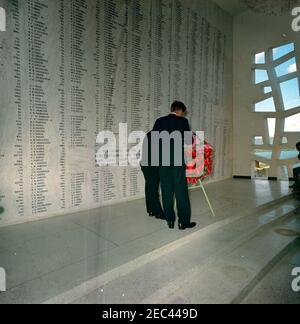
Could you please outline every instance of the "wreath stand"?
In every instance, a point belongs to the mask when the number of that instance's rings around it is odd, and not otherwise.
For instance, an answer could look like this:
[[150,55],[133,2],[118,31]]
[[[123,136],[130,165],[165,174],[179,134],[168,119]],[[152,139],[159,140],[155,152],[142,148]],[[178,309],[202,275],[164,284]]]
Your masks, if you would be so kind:
[[210,201],[207,194],[202,181],[201,178],[199,180],[200,186],[203,192],[207,202],[209,206],[211,212],[214,218],[215,216],[216,218],[216,215],[214,211]]
[[[207,193],[205,189],[202,181],[200,177],[198,181],[200,184],[200,186],[203,192],[208,205],[210,209],[211,213],[214,218],[216,218],[216,215],[213,208],[211,203],[208,197]],[[176,200],[174,200],[174,206],[176,210]]]

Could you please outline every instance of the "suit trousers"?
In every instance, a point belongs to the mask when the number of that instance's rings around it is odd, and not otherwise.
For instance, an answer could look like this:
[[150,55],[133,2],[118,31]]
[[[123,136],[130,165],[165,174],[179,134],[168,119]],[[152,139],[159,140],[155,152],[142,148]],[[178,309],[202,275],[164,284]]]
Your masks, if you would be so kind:
[[157,167],[153,167],[149,166],[151,167],[142,167],[142,171],[144,175],[145,181],[145,190],[146,202],[147,212],[152,214],[156,216],[163,216],[164,214],[160,201],[159,192],[160,179],[159,168]]
[[191,207],[190,202],[187,182],[186,175],[186,170],[185,166],[180,167],[174,166],[168,167],[161,167],[159,168],[161,184],[163,205],[165,214],[167,221],[175,221],[176,219],[174,208],[174,195],[175,195],[177,206],[178,217],[181,224],[189,224],[191,219]]

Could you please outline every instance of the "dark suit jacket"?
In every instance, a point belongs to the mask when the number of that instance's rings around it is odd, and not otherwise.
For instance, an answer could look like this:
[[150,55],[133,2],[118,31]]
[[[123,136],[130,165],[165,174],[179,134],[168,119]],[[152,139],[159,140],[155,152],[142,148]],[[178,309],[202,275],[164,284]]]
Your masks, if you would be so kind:
[[157,120],[154,126],[153,131],[157,131],[159,132],[166,131],[169,133],[171,133],[175,131],[180,131],[183,136],[184,132],[189,132],[191,131],[188,120],[187,119],[183,117],[179,117],[173,114],[170,114],[170,115],[160,118]]
[[[174,114],[170,114],[170,115],[160,118],[156,122],[154,126],[153,131],[161,133],[161,132],[165,131],[170,134],[176,131],[180,131],[182,138],[182,161],[184,166],[184,155],[183,144],[192,144],[191,139],[192,141],[192,135],[188,120],[183,117],[179,117]],[[171,140],[170,147],[170,166],[174,166],[175,162],[176,151],[174,149],[174,142],[175,141]],[[160,158],[159,161],[159,165],[162,166],[162,154],[163,152],[162,147],[162,143],[160,140],[159,153]],[[190,137],[185,138],[185,143],[184,138],[185,132],[190,132]]]

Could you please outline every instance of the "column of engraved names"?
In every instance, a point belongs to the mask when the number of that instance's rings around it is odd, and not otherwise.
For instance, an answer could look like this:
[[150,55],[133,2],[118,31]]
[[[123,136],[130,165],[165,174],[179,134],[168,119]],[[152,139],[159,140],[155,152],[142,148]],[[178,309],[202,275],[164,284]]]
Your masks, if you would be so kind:
[[[86,0],[70,0],[70,74],[71,78],[70,82],[71,92],[70,139],[71,148],[76,155],[76,149],[87,148],[87,130],[86,126],[87,118],[85,114],[85,92],[83,80],[84,77],[87,72],[85,65],[86,61],[84,43],[84,33],[86,28],[87,4]],[[81,172],[73,172],[71,175],[71,207],[79,207],[83,202],[83,184],[85,181],[85,173]]]
[[207,96],[204,92],[204,87],[206,75],[203,69],[205,66],[205,56],[206,50],[205,46],[207,46],[205,43],[206,38],[205,37],[205,21],[197,12],[197,21],[196,16],[194,17],[197,24],[197,28],[195,32],[197,39],[196,54],[197,60],[196,58],[195,79],[195,94],[196,98],[194,103],[197,107],[193,107],[191,122],[193,129],[205,131],[204,123],[205,108],[204,104]]
[[[95,112],[96,116],[95,125],[95,155],[100,147],[96,142],[97,135],[98,135],[101,129],[101,121],[102,117],[101,110],[101,96],[102,98],[101,75],[102,70],[101,67],[101,57],[103,57],[103,53],[101,44],[103,43],[103,37],[101,32],[103,29],[103,21],[102,17],[103,11],[103,0],[96,0],[96,7],[95,11],[96,23],[96,38],[94,58],[95,68],[94,78],[96,83],[95,100]],[[95,161],[95,173],[92,182],[93,201],[96,203],[100,203],[101,201],[100,183],[101,179],[101,172],[96,160]]]
[[187,71],[185,88],[186,92],[185,96],[187,105],[190,113],[189,116],[190,120],[194,121],[195,126],[194,130],[199,130],[199,120],[197,120],[197,112],[199,108],[199,103],[198,92],[196,89],[199,83],[198,80],[198,72],[199,74],[198,65],[198,52],[197,54],[198,46],[198,36],[199,38],[198,29],[198,17],[197,13],[190,9],[188,9],[188,15],[187,38],[187,43],[188,45],[186,59],[186,65]]
[[[115,51],[115,63],[119,66],[113,82],[116,90],[114,94],[114,98],[118,111],[115,122],[126,123],[130,126],[130,122],[131,106],[129,102],[130,98],[130,84],[131,66],[129,63],[130,54],[129,37],[129,14],[131,2],[127,0],[117,7],[118,15],[116,17],[117,27],[115,30],[114,41],[118,44]],[[117,177],[119,190],[118,194],[120,199],[127,198],[130,194],[130,188],[129,184],[130,180],[130,172],[126,166],[128,162],[127,154],[124,154],[117,150],[117,155],[119,159],[120,166],[113,176]],[[119,131],[115,131],[116,135],[118,135],[119,140],[123,139]]]
[[212,70],[211,71],[211,97],[213,108],[214,122],[213,120],[214,128],[213,126],[214,132],[212,142],[217,152],[215,162],[215,168],[214,177],[218,179],[225,177],[225,160],[227,157],[227,149],[226,144],[228,133],[225,124],[225,120],[220,118],[215,117],[221,114],[225,115],[223,111],[225,107],[222,107],[221,104],[223,100],[224,72],[224,54],[225,38],[223,34],[216,28],[211,28],[211,53],[210,57]]
[[103,31],[104,39],[104,76],[104,117],[104,129],[108,131],[113,131],[115,128],[114,118],[114,114],[117,109],[113,103],[113,97],[116,90],[114,84],[117,68],[117,63],[114,59],[114,54],[117,50],[117,46],[116,42],[114,38],[114,32],[117,28],[116,20],[118,16],[115,1],[107,0],[103,0],[104,8],[104,27]]
[[[222,92],[224,81],[223,74],[224,52],[224,39],[222,33],[214,26],[210,25],[209,36],[210,41],[208,63],[209,70],[208,89],[209,98],[210,100],[209,105],[207,108],[207,121],[209,125],[213,125],[217,122],[215,120],[218,115],[222,113],[223,108],[221,105],[223,98],[223,90]],[[222,141],[221,138],[224,134],[219,135],[222,131],[222,127],[210,127],[210,133],[209,135],[211,143],[215,146]],[[218,165],[220,166],[221,161],[223,155],[219,157]],[[220,168],[217,172],[221,173]],[[223,151],[220,148],[219,152]]]
[[[130,100],[130,131],[138,131],[143,130],[143,114],[145,113],[144,108],[141,104],[143,95],[141,88],[142,66],[142,23],[144,18],[142,9],[145,8],[144,1],[140,0],[133,0],[131,3],[131,30],[130,34],[131,38],[131,55],[130,59],[131,69],[130,81],[131,79]],[[129,191],[130,196],[135,196],[138,192],[138,173],[136,169],[130,168],[129,172],[130,192]]]
[[65,21],[65,11],[64,0],[60,0],[59,5],[60,37],[59,35],[60,45],[60,57],[59,78],[60,80],[58,88],[59,96],[59,110],[60,120],[59,124],[60,152],[60,158],[59,162],[60,172],[60,189],[61,193],[60,202],[60,207],[65,209],[66,205],[66,138],[65,140],[66,132],[66,111],[65,84]]
[[21,75],[21,59],[20,28],[20,8],[18,0],[11,0],[11,7],[13,26],[13,31],[14,37],[13,44],[13,48],[14,56],[13,54],[14,68],[14,104],[16,111],[16,124],[17,128],[15,144],[14,151],[15,149],[14,157],[15,159],[14,166],[16,169],[16,177],[15,186],[16,184],[15,195],[18,216],[24,216],[24,168],[23,153],[24,155],[23,146],[24,135],[23,130],[22,94]]
[[[95,100],[96,106],[96,137],[100,131],[107,130],[114,131],[117,126],[115,119],[115,115],[118,110],[113,102],[115,93],[121,91],[121,89],[116,89],[115,84],[117,69],[117,64],[115,60],[115,52],[118,44],[114,38],[114,33],[116,30],[118,16],[115,1],[105,1],[99,0],[96,4],[96,39],[94,59],[95,63],[95,72],[94,76],[96,84]],[[96,170],[92,180],[93,184],[93,202],[100,203],[113,200],[115,197],[114,175],[108,167],[99,167],[96,163]],[[95,152],[102,146],[95,144]]]
[[30,154],[31,172],[30,176],[31,188],[31,195],[32,213],[34,214],[48,211],[48,207],[52,205],[47,200],[47,175],[49,171],[45,152],[47,147],[50,143],[46,133],[46,129],[49,118],[45,89],[45,82],[49,80],[49,71],[47,65],[48,62],[46,58],[44,47],[47,40],[48,33],[47,24],[43,20],[43,16],[48,7],[47,5],[40,1],[34,0],[28,0],[28,34],[29,58],[28,63],[29,69],[29,83],[28,87],[29,91],[30,132]]
[[142,113],[143,107],[141,107],[141,101],[142,95],[140,86],[141,76],[141,55],[142,51],[141,44],[141,22],[143,18],[141,7],[141,1],[133,0],[131,4],[131,30],[130,34],[131,38],[131,55],[130,59],[131,69],[130,82],[131,80],[130,107],[130,116],[129,114],[131,130],[130,131],[136,130],[140,130],[142,121]]
[[183,96],[184,96],[183,90],[185,89],[181,88],[181,83],[184,82],[184,76],[182,72],[183,67],[181,62],[185,63],[185,60],[183,60],[183,48],[181,47],[183,34],[182,35],[183,29],[182,31],[183,25],[183,8],[181,3],[179,0],[175,0],[173,4],[172,13],[172,57],[171,78],[171,82],[173,89],[173,99],[180,100],[184,100]]
[[211,40],[210,39],[210,24],[203,18],[201,18],[201,31],[202,29],[201,38],[201,62],[200,66],[201,76],[201,81],[200,86],[201,84],[200,92],[201,96],[200,100],[201,114],[202,117],[200,121],[201,123],[201,130],[205,131],[206,136],[208,136],[207,132],[210,129],[208,111],[210,99],[209,86],[209,48]]
[[[103,91],[104,107],[103,122],[102,124],[103,130],[108,131],[116,132],[117,126],[115,119],[115,115],[118,110],[113,101],[114,96],[119,93],[120,89],[116,89],[115,84],[118,65],[117,59],[118,45],[116,38],[116,31],[118,28],[117,21],[119,16],[117,10],[116,1],[107,0],[103,0],[103,29],[102,31],[104,39],[103,67],[104,73],[103,77],[104,81]],[[102,190],[101,194],[104,202],[111,201],[116,199],[115,188],[116,190],[115,183],[120,179],[116,179],[112,171],[108,168],[103,168],[101,174],[101,184]]]
[[211,81],[212,95],[213,102],[216,106],[222,101],[224,81],[224,74],[225,52],[225,42],[226,36],[220,31],[215,27],[212,31],[212,44],[213,42],[211,60],[212,58],[212,77]]
[[85,134],[87,130],[84,127],[86,121],[86,117],[84,111],[85,91],[83,87],[83,79],[84,75],[87,71],[85,67],[85,50],[83,45],[85,26],[87,5],[85,0],[71,0],[70,25],[71,32],[70,37],[70,46],[71,54],[70,52],[71,70],[71,147],[74,148],[86,147]]
[[[130,116],[130,103],[129,105],[130,97],[130,75],[131,67],[129,63],[130,52],[129,45],[129,12],[131,1],[126,0],[124,3],[124,7],[120,23],[121,23],[120,28],[122,28],[122,46],[119,50],[122,54],[118,57],[122,57],[122,62],[119,62],[124,68],[119,70],[123,73],[117,77],[123,82],[118,84],[120,100],[119,101],[121,108],[122,113],[119,120],[123,123],[129,124]],[[130,186],[128,185],[130,181],[130,170],[126,167],[120,167],[120,179],[121,177],[120,186],[120,198],[122,199],[127,198],[130,194]],[[120,163],[124,160],[126,166],[127,160],[127,156],[124,157],[118,154]]]
[[165,43],[163,39],[163,33],[166,23],[166,18],[164,14],[164,10],[166,6],[163,0],[152,0],[151,5],[151,40],[150,59],[149,64],[151,68],[149,80],[150,80],[150,87],[149,91],[150,99],[149,111],[154,110],[152,124],[157,118],[161,117],[164,103],[163,100],[163,91],[166,91],[168,89],[163,89],[163,84],[162,75],[164,67],[162,63],[163,51],[166,47]]

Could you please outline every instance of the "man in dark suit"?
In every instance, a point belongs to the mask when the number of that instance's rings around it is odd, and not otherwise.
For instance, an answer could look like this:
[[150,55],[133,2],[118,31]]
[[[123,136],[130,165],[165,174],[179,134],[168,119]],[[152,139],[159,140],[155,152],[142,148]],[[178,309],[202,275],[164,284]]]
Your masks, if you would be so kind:
[[[170,228],[173,230],[176,218],[174,210],[174,193],[176,199],[179,222],[179,229],[182,230],[195,227],[197,223],[191,223],[191,211],[186,174],[186,167],[184,157],[184,135],[189,133],[190,143],[192,140],[192,133],[187,119],[183,117],[187,110],[185,105],[181,102],[175,101],[171,107],[171,114],[157,120],[153,129],[153,133],[159,134],[159,170],[161,183],[163,206],[167,222]],[[162,137],[167,134],[168,134],[169,147],[164,145]]]
[[159,171],[159,167],[151,165],[151,132],[149,132],[145,138],[143,144],[141,167],[145,180],[145,189],[146,205],[149,216],[155,217],[158,219],[165,219],[165,217],[161,204],[159,195],[160,177]]

